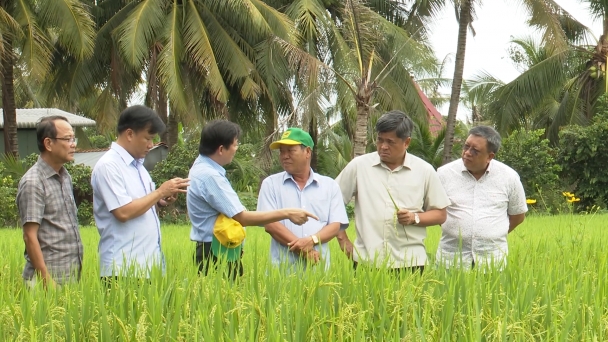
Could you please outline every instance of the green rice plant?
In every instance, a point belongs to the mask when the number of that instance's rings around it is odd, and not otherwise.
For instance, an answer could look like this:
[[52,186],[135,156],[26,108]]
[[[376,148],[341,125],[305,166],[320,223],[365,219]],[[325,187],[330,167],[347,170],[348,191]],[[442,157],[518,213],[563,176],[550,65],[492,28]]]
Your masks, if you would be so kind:
[[[436,266],[434,258],[441,231],[439,227],[429,227],[426,244],[429,262],[423,274],[406,272],[396,273],[384,268],[360,266],[355,272],[350,261],[342,254],[336,241],[330,241],[331,265],[327,271],[318,266],[295,269],[272,266],[269,254],[270,238],[262,228],[250,227],[244,254],[245,275],[236,281],[225,279],[222,266],[201,278],[193,261],[194,243],[189,242],[189,226],[163,226],[162,246],[167,261],[165,274],[156,268],[148,281],[122,280],[109,290],[99,280],[97,245],[99,237],[95,227],[83,227],[81,233],[85,248],[84,265],[81,282],[46,291],[40,287],[30,290],[24,287],[21,274],[24,263],[22,232],[17,229],[0,229],[0,248],[4,257],[0,262],[0,341],[354,341],[608,341],[608,262],[604,224],[608,216],[597,214],[584,216],[530,217],[509,236],[509,253],[506,267],[501,271],[491,267],[470,270],[446,269]],[[573,229],[577,235],[575,244],[571,243]]]

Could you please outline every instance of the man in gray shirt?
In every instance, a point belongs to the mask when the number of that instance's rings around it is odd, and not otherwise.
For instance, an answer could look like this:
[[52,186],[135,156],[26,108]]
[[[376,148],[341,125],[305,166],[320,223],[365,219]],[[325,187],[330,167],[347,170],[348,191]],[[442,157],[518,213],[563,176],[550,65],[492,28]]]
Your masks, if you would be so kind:
[[34,285],[36,281],[35,276],[39,276],[45,287],[79,280],[82,268],[83,248],[78,225],[76,204],[74,200],[71,176],[64,167],[64,164],[73,160],[77,141],[73,129],[64,116],[50,116],[42,119],[37,126],[37,145],[41,153],[37,161],[25,174],[19,183],[16,199],[23,231],[26,264],[22,275],[28,285]]

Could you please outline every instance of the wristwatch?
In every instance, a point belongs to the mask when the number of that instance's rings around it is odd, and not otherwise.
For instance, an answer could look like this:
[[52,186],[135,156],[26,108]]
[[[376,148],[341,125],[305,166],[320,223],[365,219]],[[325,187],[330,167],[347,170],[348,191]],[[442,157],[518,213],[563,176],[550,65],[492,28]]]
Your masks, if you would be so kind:
[[311,238],[312,236],[312,240],[314,244],[318,244],[319,243],[319,239],[317,235],[312,235]]
[[414,213],[414,224],[416,224],[416,225],[420,223],[420,219],[418,214],[416,213]]

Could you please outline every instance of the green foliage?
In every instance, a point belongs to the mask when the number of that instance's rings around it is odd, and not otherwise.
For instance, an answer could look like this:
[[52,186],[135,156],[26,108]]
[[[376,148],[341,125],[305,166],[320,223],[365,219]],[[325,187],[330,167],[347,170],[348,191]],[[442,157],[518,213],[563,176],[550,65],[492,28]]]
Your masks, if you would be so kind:
[[108,139],[109,138],[103,135],[95,135],[89,137],[89,141],[91,145],[91,148],[97,149],[98,148],[106,148],[110,147],[112,140]]
[[[240,145],[232,162],[224,167],[227,171],[226,175],[235,191],[240,192],[251,192],[258,190],[260,179],[264,174],[263,170],[257,166],[255,158],[257,149],[255,145],[245,143]],[[248,207],[246,207],[250,210],[254,210]]]
[[[16,202],[16,198],[17,190],[14,179],[9,175],[5,175],[0,180],[0,206],[3,210],[0,210],[0,227],[17,227],[19,220],[18,212]],[[0,163],[0,167],[4,172],[4,166]]]
[[78,209],[77,216],[80,226],[95,226],[93,211],[93,207],[92,202],[87,200],[83,200],[77,207]]
[[257,210],[257,202],[258,198],[256,193],[252,192],[239,192],[238,195],[241,202],[246,208],[246,209],[250,211],[254,211]]
[[78,210],[78,221],[81,226],[94,225],[94,219],[92,207],[93,197],[93,192],[91,184],[91,179],[92,169],[88,166],[81,164],[75,164],[73,161],[64,165],[66,169],[70,174],[72,178],[72,184],[74,197]]
[[551,147],[549,142],[544,136],[544,130],[535,130],[533,131],[515,131],[510,135],[503,139],[501,148],[496,158],[514,169],[519,175],[524,187],[527,198],[537,199],[536,208],[542,212],[556,213],[564,210],[566,204],[561,194],[562,190],[558,175],[561,169],[556,160],[558,154],[558,150]]
[[[187,178],[191,167],[198,155],[198,142],[191,140],[182,145],[174,145],[168,154],[166,159],[156,164],[154,168],[150,173],[151,177],[158,188],[166,181],[176,177]],[[165,208],[160,208],[159,215],[162,220],[169,222],[186,222],[187,218],[186,211],[187,213],[186,200],[185,195],[179,195],[175,203]]]
[[605,209],[608,204],[608,168],[606,164],[606,157],[608,153],[608,120],[600,116],[590,125],[585,127],[579,126],[569,126],[560,132],[560,140],[561,152],[558,161],[562,168],[561,178],[570,185],[572,190],[581,200],[578,206],[582,209],[589,208],[595,205]]
[[[0,164],[0,175],[2,178],[0,181],[0,207],[4,209],[0,214],[0,226],[18,226],[18,210],[15,202],[19,181],[28,169],[34,165],[38,158],[38,154],[33,153],[21,160],[16,160],[6,156]],[[75,164],[73,162],[65,164],[65,167],[72,177],[72,183],[75,201],[78,208],[78,219],[80,225],[90,225],[94,224],[94,220],[92,208],[92,188],[90,183],[92,170],[90,167],[80,164]]]

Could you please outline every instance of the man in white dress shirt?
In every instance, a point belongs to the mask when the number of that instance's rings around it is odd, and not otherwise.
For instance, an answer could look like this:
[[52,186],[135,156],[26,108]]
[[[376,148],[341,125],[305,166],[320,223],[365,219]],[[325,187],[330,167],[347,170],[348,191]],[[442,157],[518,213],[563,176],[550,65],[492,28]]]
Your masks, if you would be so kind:
[[117,128],[117,141],[112,143],[110,150],[104,154],[96,164],[92,173],[93,202],[94,216],[100,236],[99,246],[101,279],[109,286],[119,277],[149,278],[151,269],[158,266],[164,270],[164,260],[161,248],[161,237],[160,224],[155,205],[165,206],[175,201],[178,193],[185,193],[189,179],[176,178],[166,181],[158,189],[143,165],[144,158],[153,146],[153,139],[165,130],[165,125],[152,109],[138,105],[126,108],[119,116]]
[[448,268],[459,266],[466,269],[476,266],[484,265],[501,269],[505,266],[508,249],[507,242],[507,235],[523,222],[527,211],[526,198],[518,173],[508,166],[494,159],[501,145],[501,137],[493,128],[486,126],[479,126],[471,129],[464,145],[461,158],[439,168],[438,175],[452,204],[447,209],[447,219],[442,226],[442,234],[436,256],[438,263]]

